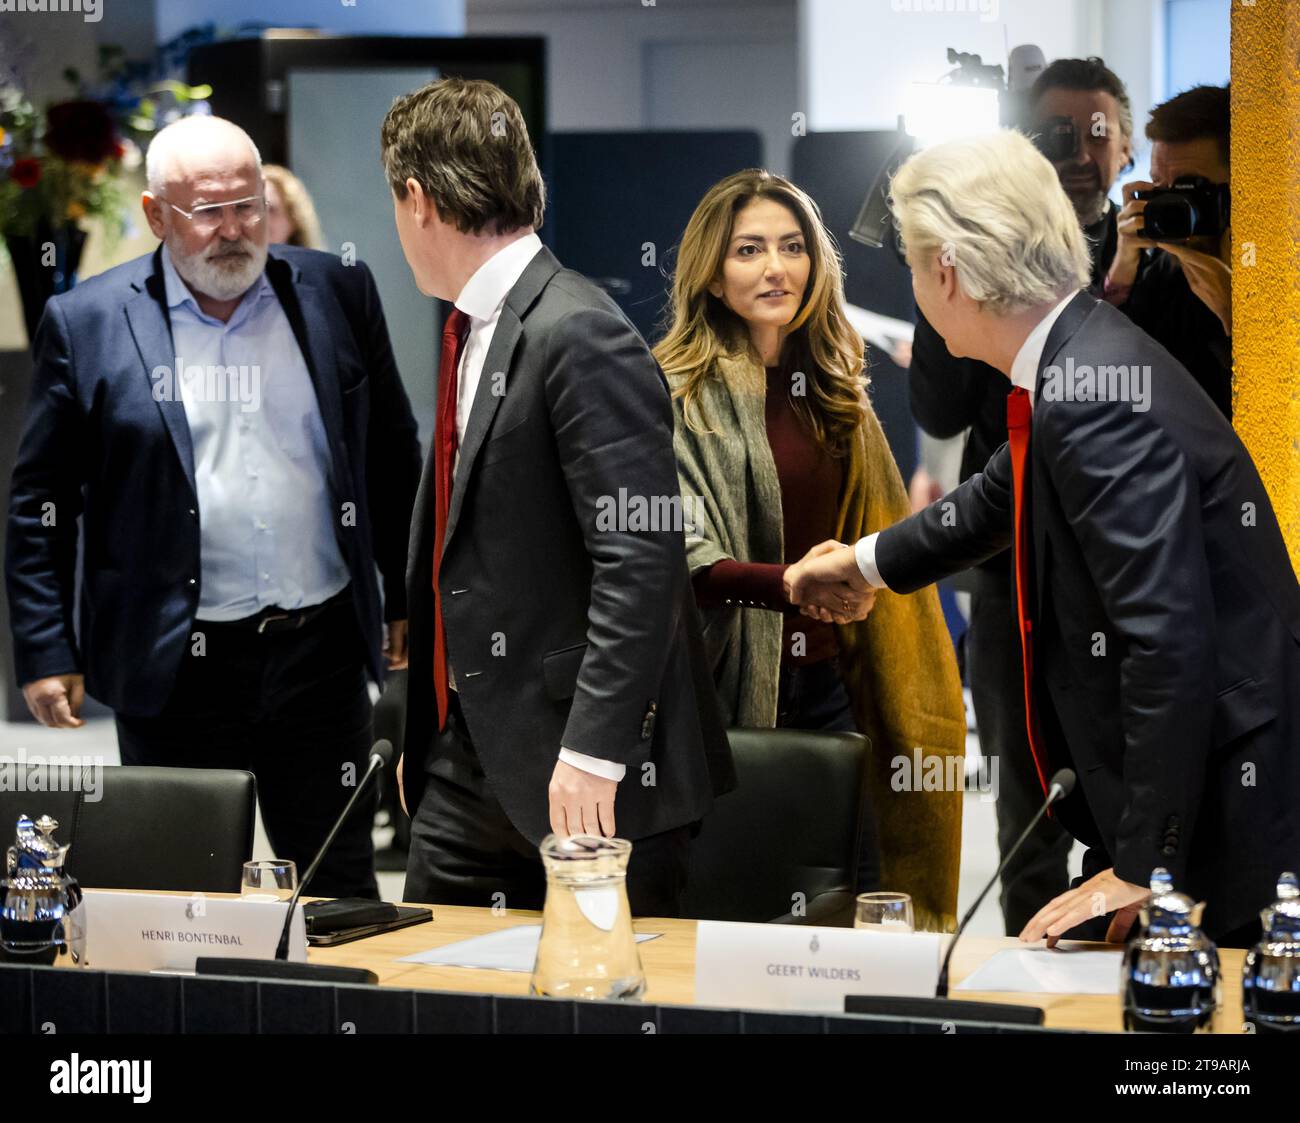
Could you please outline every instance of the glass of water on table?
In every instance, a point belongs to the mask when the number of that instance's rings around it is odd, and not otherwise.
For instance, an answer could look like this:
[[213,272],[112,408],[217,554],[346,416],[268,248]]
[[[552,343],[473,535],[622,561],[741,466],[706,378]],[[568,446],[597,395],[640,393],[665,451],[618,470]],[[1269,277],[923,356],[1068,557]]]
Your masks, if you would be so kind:
[[246,900],[261,901],[288,901],[297,887],[297,873],[295,864],[292,860],[268,859],[248,861],[243,866],[241,886],[241,897]]
[[854,928],[885,933],[911,933],[914,929],[914,920],[912,900],[908,894],[895,892],[872,892],[857,895]]

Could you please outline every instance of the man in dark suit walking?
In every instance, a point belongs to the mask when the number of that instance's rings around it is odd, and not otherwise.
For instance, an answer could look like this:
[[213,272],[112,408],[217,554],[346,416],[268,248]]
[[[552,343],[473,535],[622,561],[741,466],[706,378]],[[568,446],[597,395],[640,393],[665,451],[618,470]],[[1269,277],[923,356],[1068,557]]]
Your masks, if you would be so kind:
[[[269,253],[260,157],[248,136],[228,121],[196,116],[162,129],[149,148],[145,216],[163,244],[156,252],[96,276],[49,303],[35,342],[35,383],[12,484],[6,569],[19,677],[32,714],[49,727],[75,727],[85,691],[114,709],[123,763],[244,769],[255,773],[266,831],[277,855],[306,868],[362,773],[372,740],[368,682],[405,661],[404,563],[420,458],[415,424],[394,363],[376,287],[365,266],[347,267],[334,255],[282,246]],[[313,890],[328,896],[377,895],[368,815],[355,814],[316,873]],[[84,579],[76,589],[77,517],[83,520]],[[80,628],[75,630],[72,605],[80,595]]]
[[1043,789],[1054,769],[1072,766],[1080,784],[1056,810],[1062,825],[1089,847],[1081,882],[1043,906],[1021,931],[1022,940],[1056,939],[1077,925],[1108,916],[1107,938],[1124,937],[1158,867],[1169,869],[1177,886],[1207,902],[1206,929],[1223,943],[1238,947],[1258,934],[1257,911],[1273,899],[1277,876],[1300,859],[1300,592],[1270,500],[1245,448],[1213,402],[1179,363],[1116,309],[1085,294],[1089,259],[1073,214],[1050,166],[1023,136],[1010,132],[925,149],[901,169],[892,185],[893,205],[907,249],[918,304],[955,355],[983,359],[1009,377],[1008,440],[981,472],[918,515],[786,574],[796,596],[809,579],[852,579],[905,594],[1012,546],[1016,563],[1029,744]]
[[667,385],[644,343],[614,303],[588,280],[562,267],[534,233],[544,217],[543,184],[519,107],[491,83],[448,77],[397,100],[383,123],[382,148],[400,239],[420,291],[455,303],[444,326],[435,439],[417,500],[409,569],[411,653],[403,769],[405,802],[413,817],[406,900],[538,909],[545,894],[538,844],[546,833],[621,836],[635,842],[627,879],[632,910],[639,915],[673,915],[684,883],[690,828],[733,781],[729,750],[699,646],[699,620],[688,584]]

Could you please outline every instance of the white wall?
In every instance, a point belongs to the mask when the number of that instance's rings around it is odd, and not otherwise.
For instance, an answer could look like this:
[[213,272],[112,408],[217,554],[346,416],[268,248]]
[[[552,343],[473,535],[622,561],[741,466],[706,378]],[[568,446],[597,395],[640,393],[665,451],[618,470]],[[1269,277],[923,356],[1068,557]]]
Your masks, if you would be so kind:
[[797,0],[606,0],[466,0],[466,34],[544,35],[548,39],[549,125],[554,131],[659,128],[747,128],[763,132],[769,167],[787,170],[792,114],[798,110]]
[[[933,82],[951,68],[946,59],[946,48],[979,54],[985,64],[1005,64],[1009,47],[1035,42],[1049,59],[1102,53],[1100,0],[859,0],[800,0],[800,38],[802,70],[810,129],[827,131],[893,128],[902,109],[902,91],[910,81]],[[1122,0],[1123,7],[1139,7],[1148,0]],[[928,6],[952,11],[924,11]]]

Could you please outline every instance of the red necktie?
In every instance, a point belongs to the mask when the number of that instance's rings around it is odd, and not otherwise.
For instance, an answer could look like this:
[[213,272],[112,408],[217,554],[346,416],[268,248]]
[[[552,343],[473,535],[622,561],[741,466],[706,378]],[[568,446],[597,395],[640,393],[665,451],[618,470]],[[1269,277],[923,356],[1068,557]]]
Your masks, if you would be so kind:
[[438,729],[445,729],[448,707],[448,668],[439,579],[443,542],[446,534],[457,447],[457,383],[459,359],[467,333],[469,316],[454,307],[444,322],[437,394],[437,411],[434,438],[436,452],[435,465],[435,517],[432,578],[434,598],[434,685],[438,711]]
[[1046,796],[1048,789],[1041,739],[1033,700],[1033,645],[1032,622],[1028,608],[1030,583],[1027,516],[1025,503],[1032,406],[1026,389],[1016,387],[1007,397],[1007,417],[1009,446],[1012,464],[1014,493],[1014,541],[1017,594],[1017,613],[1023,653],[1024,688],[1028,739],[1037,774]]

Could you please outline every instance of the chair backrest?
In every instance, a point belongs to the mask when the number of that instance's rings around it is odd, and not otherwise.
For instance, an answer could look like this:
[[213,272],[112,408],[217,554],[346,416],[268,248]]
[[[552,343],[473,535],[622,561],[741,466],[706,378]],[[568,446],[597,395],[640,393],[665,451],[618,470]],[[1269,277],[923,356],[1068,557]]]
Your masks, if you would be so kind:
[[54,760],[39,764],[8,762],[0,764],[0,850],[10,844],[19,814],[50,815],[60,823],[55,838],[71,845],[67,870],[83,887],[239,892],[243,864],[252,857],[256,793],[254,776],[247,771],[143,766],[65,766]]
[[850,925],[852,921],[856,884],[861,811],[870,743],[863,735],[780,729],[731,729],[729,734],[738,780],[736,789],[719,799],[692,843],[688,884],[683,903],[683,915],[699,919]]

